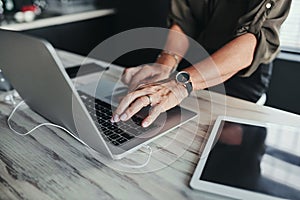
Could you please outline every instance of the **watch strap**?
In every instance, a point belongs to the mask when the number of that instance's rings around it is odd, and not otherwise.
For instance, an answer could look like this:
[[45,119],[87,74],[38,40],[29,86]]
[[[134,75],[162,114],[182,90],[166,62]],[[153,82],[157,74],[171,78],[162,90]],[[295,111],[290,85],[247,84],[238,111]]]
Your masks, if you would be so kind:
[[193,90],[192,82],[191,81],[189,82],[184,85],[187,90],[189,96]]

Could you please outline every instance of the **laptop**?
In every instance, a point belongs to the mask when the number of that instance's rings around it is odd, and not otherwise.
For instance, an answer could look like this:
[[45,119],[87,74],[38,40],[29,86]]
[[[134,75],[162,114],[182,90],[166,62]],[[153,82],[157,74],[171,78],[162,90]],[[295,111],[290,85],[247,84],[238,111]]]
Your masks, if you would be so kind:
[[[114,124],[110,122],[111,115],[114,108],[106,97],[99,97],[95,98],[89,91],[85,91],[83,86],[79,92],[75,87],[65,70],[63,65],[52,45],[46,41],[19,33],[8,31],[0,30],[0,65],[4,75],[18,92],[27,105],[33,110],[41,115],[53,123],[64,127],[74,134],[77,139],[98,152],[113,159],[120,159],[142,147],[144,145],[151,142],[171,130],[196,117],[196,113],[180,107],[176,107],[160,115],[150,128],[142,128],[139,123],[143,117],[147,112],[147,109],[141,112],[126,123],[123,122]],[[105,83],[100,83],[99,88],[107,88]],[[98,91],[97,93],[107,94],[107,91]]]

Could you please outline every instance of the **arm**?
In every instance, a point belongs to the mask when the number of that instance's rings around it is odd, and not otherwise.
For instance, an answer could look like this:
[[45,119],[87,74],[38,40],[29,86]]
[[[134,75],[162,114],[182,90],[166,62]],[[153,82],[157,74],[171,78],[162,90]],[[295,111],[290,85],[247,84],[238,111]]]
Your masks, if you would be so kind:
[[191,79],[195,90],[203,89],[209,87],[219,84],[225,81],[235,74],[239,71],[247,67],[251,64],[255,50],[257,41],[255,36],[251,33],[247,33],[236,38],[228,43],[209,57],[193,66],[189,67],[184,70],[191,74]]
[[[191,76],[192,83],[195,90],[204,89],[224,82],[235,74],[239,71],[249,66],[252,62],[254,53],[256,46],[257,41],[255,36],[251,33],[247,33],[236,38],[228,43],[209,57],[202,61],[190,67],[185,69],[185,71],[189,72]],[[183,31],[179,26],[175,24],[172,27],[165,46],[165,49],[170,51],[176,53],[181,60],[188,48],[188,40]],[[165,54],[161,54],[163,55],[157,62],[164,65],[169,66],[174,66],[174,59],[171,55]],[[179,34],[175,34],[178,32]]]
[[[177,55],[178,57],[178,62],[180,62],[182,58],[185,54],[189,46],[189,42],[188,39],[182,30],[178,25],[174,24],[173,24],[170,29],[170,31],[168,35],[164,49],[165,50],[169,51]],[[172,68],[176,63],[173,56],[166,54],[161,54],[161,57],[158,58],[156,62],[158,63]],[[172,71],[173,69],[169,70]]]

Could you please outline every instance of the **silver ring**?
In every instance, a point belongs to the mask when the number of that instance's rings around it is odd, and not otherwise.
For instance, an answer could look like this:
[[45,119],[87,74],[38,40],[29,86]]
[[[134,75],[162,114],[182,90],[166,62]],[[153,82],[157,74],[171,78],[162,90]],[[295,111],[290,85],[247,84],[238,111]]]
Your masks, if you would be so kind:
[[149,95],[145,95],[148,97],[149,101],[149,105],[153,104],[152,103],[152,97]]

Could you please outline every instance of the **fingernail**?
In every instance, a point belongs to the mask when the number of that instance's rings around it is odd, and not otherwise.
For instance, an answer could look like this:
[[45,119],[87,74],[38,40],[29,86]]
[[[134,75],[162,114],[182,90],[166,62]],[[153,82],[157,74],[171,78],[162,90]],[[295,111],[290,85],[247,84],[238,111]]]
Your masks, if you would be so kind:
[[143,128],[144,127],[148,127],[149,125],[149,123],[150,122],[146,121],[142,123]]
[[113,116],[113,121],[115,122],[119,122],[120,121],[119,116],[118,114],[117,114]]
[[127,114],[125,113],[122,115],[121,115],[120,119],[123,121],[127,120]]

